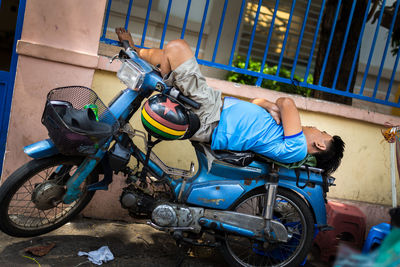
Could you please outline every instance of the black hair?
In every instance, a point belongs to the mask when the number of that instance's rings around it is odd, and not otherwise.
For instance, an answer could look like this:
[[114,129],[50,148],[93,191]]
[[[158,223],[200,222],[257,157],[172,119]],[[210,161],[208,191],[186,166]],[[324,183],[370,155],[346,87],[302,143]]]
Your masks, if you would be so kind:
[[335,171],[339,166],[341,162],[343,155],[345,144],[342,139],[338,136],[335,135],[327,146],[327,149],[323,151],[313,154],[316,158],[317,162],[317,166],[315,167],[323,169],[325,175],[329,175]]

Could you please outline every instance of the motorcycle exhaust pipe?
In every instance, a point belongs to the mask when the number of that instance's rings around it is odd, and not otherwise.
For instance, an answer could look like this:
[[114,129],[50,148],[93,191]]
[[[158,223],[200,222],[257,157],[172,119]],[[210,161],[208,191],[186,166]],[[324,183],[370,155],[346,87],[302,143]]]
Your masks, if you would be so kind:
[[250,230],[238,227],[225,223],[217,221],[210,219],[202,218],[198,221],[201,226],[215,230],[219,230],[225,232],[229,232],[252,238],[262,237],[260,235],[255,232]]
[[270,234],[266,234],[263,226],[265,225],[265,219],[260,216],[256,216],[240,213],[229,211],[219,211],[206,209],[203,217],[200,218],[198,222],[203,227],[233,233],[251,238],[255,238],[265,240],[271,240],[283,242],[287,242],[290,237],[287,230],[283,224],[275,220],[269,220],[270,226]]

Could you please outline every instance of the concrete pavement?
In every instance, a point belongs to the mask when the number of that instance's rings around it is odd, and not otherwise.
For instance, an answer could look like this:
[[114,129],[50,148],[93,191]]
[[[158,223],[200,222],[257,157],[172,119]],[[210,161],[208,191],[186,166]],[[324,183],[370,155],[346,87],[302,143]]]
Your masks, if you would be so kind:
[[[5,267],[27,266],[58,267],[66,266],[71,267],[78,267],[97,266],[88,261],[86,256],[78,257],[78,251],[82,251],[87,252],[99,249],[102,246],[107,245],[116,259],[102,265],[103,266],[176,266],[179,252],[173,239],[167,234],[156,230],[142,223],[129,223],[113,221],[96,220],[83,218],[78,218],[69,223],[57,230],[42,236],[31,238],[14,238],[0,232],[0,266]],[[214,251],[205,247],[203,250],[184,259],[182,266],[225,266],[224,260]],[[28,252],[25,252],[25,248],[33,246],[50,244],[55,242],[55,246],[47,255],[40,257],[34,256]]]

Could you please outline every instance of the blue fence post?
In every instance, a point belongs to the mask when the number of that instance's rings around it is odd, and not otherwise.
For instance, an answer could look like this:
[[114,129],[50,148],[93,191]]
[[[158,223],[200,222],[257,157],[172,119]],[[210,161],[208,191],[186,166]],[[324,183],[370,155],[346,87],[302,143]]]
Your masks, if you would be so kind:
[[225,15],[227,7],[228,1],[229,0],[225,0],[223,9],[221,18],[218,32],[215,44],[214,49],[212,60],[212,62],[215,62],[215,60],[219,44],[220,37],[222,30],[224,22]]
[[133,1],[134,0],[130,0],[129,2],[126,18],[124,27],[127,31],[128,28],[130,17],[132,7]]
[[296,0],[293,0],[290,12],[290,14],[286,30],[283,42],[282,47],[278,64],[277,68],[276,75],[279,76],[281,66],[283,59],[284,54],[287,41],[290,29],[292,19],[295,6],[296,2]]
[[352,24],[352,20],[355,8],[357,1],[353,1],[353,3],[349,17],[348,22],[346,29],[345,35],[343,41],[341,50],[338,63],[336,70],[332,87],[332,89],[335,89],[338,77],[340,71],[340,67],[342,62],[343,57],[345,48],[347,43],[347,40],[351,24]]
[[[262,63],[260,69],[260,73],[263,73],[264,68],[267,57],[267,55],[269,48],[271,38],[275,22],[276,16],[278,10],[279,4],[279,0],[276,0],[273,16],[271,22],[267,40],[265,50],[264,48],[264,53]],[[256,86],[261,86],[263,78],[259,77],[256,82]],[[296,0],[292,1],[295,2],[295,1]],[[284,48],[285,47],[281,48],[284,49]],[[287,30],[288,32],[288,27]],[[278,71],[277,73],[279,73]]]
[[[363,95],[364,87],[365,89],[365,84],[370,65],[375,47],[376,41],[378,36],[380,25],[382,19],[383,13],[384,8],[382,8],[380,12],[379,17],[376,28],[373,40],[371,47],[370,52],[365,70],[363,78],[361,87],[360,88],[360,95]],[[386,3],[386,0],[383,0],[382,5],[382,7],[384,7]]]
[[237,40],[239,32],[242,19],[244,9],[246,1],[247,0],[242,0],[242,3],[239,15],[238,17],[236,29],[234,39],[232,46],[231,53],[228,65],[231,66],[233,66],[232,65],[234,54],[236,47]]
[[381,62],[374,90],[373,94],[373,98],[377,97],[376,96],[377,91],[383,68],[387,53],[391,37],[393,30],[394,25],[397,18],[398,10],[400,2],[400,1],[396,1],[396,5],[392,20],[388,34],[388,36],[385,47]]
[[312,46],[310,53],[309,58],[307,65],[306,71],[304,77],[304,81],[307,81],[309,73],[310,67],[311,67],[312,59],[319,32],[320,24],[322,20],[322,17],[325,5],[325,0],[323,0],[320,11],[316,28],[314,35]]
[[259,0],[257,9],[255,18],[254,19],[253,27],[250,39],[249,47],[248,50],[245,65],[245,69],[249,68],[248,67],[249,62],[251,55],[252,47],[256,30],[258,21],[258,19],[262,4],[262,0]]
[[[393,83],[397,68],[399,62],[400,52],[398,52],[396,58],[393,70],[392,69],[392,73],[388,89],[385,99],[385,101],[388,101],[390,96],[391,90]],[[400,97],[399,100],[395,103],[399,103],[400,101]]]
[[110,11],[111,8],[112,0],[108,0],[107,8],[106,13],[103,29],[103,33],[102,34],[101,39],[105,39],[106,34],[107,30],[108,23]]
[[339,0],[338,3],[335,13],[334,23],[332,27],[330,36],[326,53],[325,55],[323,64],[321,72],[319,79],[318,85],[321,85],[323,79],[327,61],[330,53],[330,50],[334,34],[336,26],[338,15],[340,10],[341,2],[343,1]]
[[365,12],[362,27],[360,32],[356,50],[353,60],[353,61],[349,77],[346,89],[346,92],[349,92],[350,87],[354,72],[356,63],[357,61],[360,48],[362,39],[364,32],[366,22],[368,15],[371,2],[371,0],[369,0]]
[[185,32],[188,18],[191,4],[191,0],[188,0],[187,6],[185,14],[184,22],[182,28],[181,35],[181,39],[184,39]]
[[149,1],[147,9],[146,17],[144,26],[142,35],[141,44],[142,48],[144,45],[145,39],[147,31],[148,22],[149,22],[150,13],[152,5],[152,0],[149,0]]
[[208,11],[209,4],[209,0],[207,0],[206,3],[204,10],[203,17],[199,34],[196,50],[195,55],[196,58],[198,58],[198,56],[200,48],[203,32],[207,15]]
[[294,77],[295,70],[297,65],[297,62],[299,54],[302,41],[305,28],[307,20],[310,7],[311,3],[311,0],[309,0],[307,4],[307,6],[303,22],[299,38],[295,56],[290,79],[291,80],[293,81]]
[[163,47],[165,37],[168,24],[168,21],[171,8],[172,0],[169,0],[168,7],[167,6],[167,11],[165,19],[164,24],[162,35],[160,43],[160,49],[164,48]]

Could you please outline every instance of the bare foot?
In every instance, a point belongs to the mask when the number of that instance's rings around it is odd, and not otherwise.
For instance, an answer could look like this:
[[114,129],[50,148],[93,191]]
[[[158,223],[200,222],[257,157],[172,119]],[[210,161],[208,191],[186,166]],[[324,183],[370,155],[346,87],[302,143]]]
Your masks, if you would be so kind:
[[128,31],[121,27],[117,28],[116,27],[115,31],[117,35],[120,42],[124,41],[125,40],[129,41],[130,46],[133,47],[134,45],[134,43],[131,35]]

